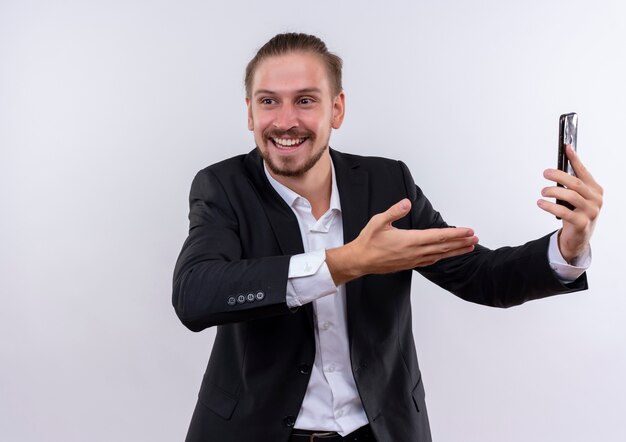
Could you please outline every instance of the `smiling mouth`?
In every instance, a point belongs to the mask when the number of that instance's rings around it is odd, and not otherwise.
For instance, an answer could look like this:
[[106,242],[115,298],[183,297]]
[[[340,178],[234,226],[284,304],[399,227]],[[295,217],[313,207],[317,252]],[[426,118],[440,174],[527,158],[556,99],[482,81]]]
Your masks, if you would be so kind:
[[294,149],[298,147],[304,143],[309,137],[304,137],[300,138],[269,138],[278,149],[287,150]]

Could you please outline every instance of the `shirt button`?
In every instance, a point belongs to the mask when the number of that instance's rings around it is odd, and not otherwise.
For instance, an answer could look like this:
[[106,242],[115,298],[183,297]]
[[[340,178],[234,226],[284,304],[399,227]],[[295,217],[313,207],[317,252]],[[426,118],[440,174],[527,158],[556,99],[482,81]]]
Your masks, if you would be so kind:
[[237,302],[240,304],[242,304],[246,302],[246,296],[242,294],[237,297]]
[[327,372],[331,373],[335,371],[335,366],[334,364],[330,364],[327,369]]
[[330,328],[331,324],[329,321],[325,321],[322,325],[322,329],[324,330],[328,330]]
[[341,410],[339,410],[335,413],[335,417],[338,418],[342,417],[343,415],[343,410],[339,409]]
[[295,417],[293,416],[286,416],[283,421],[284,425],[288,427],[293,427],[295,424]]
[[255,299],[255,295],[254,293],[251,293],[247,294],[247,301],[249,302],[253,302]]

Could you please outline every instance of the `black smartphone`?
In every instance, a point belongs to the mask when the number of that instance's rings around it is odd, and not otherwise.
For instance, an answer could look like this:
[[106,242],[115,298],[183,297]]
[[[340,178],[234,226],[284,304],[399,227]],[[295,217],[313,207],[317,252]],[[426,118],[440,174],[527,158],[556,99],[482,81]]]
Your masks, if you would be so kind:
[[[558,154],[558,161],[557,168],[573,176],[575,176],[572,166],[567,158],[565,148],[567,144],[572,145],[573,149],[577,152],[577,141],[578,117],[576,113],[562,114],[559,119],[559,131]],[[557,199],[556,203],[564,206],[574,211],[575,207],[566,201]],[[559,187],[563,187],[560,183],[556,183]],[[561,219],[558,216],[557,219]]]

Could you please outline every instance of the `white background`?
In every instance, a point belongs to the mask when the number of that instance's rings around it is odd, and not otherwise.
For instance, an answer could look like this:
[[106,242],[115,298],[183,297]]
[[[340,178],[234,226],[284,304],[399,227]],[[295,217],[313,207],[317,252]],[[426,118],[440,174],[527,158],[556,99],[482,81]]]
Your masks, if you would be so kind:
[[624,145],[626,54],[625,5],[619,1],[439,1],[435,2],[261,1],[84,1],[0,0],[0,441],[183,441],[216,330],[192,334],[178,322],[170,302],[172,269],[187,231],[187,195],[194,172],[216,161],[251,150],[254,141],[247,130],[242,83],[244,66],[260,46],[278,31],[302,31],[318,35],[345,60],[346,121],[330,142],[337,150],[403,159],[435,206],[451,224],[474,227],[485,246],[516,245],[558,229],[558,222],[534,204],[545,182],[541,171],[556,164],[557,119],[560,113],[577,111],[580,119],[579,150],[588,167],[606,189],[605,206],[594,237],[589,291],[534,302],[505,311],[465,303],[416,276],[413,293],[415,337],[426,389],[435,442],[623,441],[626,392],[626,298],[624,286]]

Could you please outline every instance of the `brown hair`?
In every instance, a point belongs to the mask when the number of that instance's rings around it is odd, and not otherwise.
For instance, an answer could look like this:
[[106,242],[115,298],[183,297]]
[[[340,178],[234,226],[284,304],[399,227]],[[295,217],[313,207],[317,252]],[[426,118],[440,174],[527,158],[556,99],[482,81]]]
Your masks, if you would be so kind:
[[312,35],[300,33],[283,33],[275,36],[262,46],[248,64],[245,73],[245,88],[247,97],[251,96],[252,81],[255,72],[260,62],[269,57],[283,55],[294,52],[311,53],[320,56],[325,63],[329,76],[333,95],[337,95],[343,90],[342,85],[342,59],[338,56],[328,51],[325,43],[317,37]]

